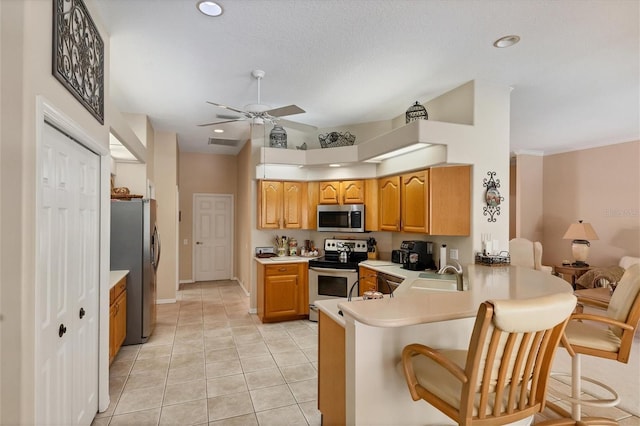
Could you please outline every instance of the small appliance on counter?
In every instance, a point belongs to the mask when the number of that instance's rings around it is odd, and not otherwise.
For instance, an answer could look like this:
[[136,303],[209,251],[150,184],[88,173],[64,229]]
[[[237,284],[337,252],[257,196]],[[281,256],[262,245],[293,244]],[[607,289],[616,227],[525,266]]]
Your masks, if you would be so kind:
[[406,240],[401,243],[399,257],[404,269],[418,271],[428,269],[436,269],[435,263],[433,260],[433,243],[428,241]]

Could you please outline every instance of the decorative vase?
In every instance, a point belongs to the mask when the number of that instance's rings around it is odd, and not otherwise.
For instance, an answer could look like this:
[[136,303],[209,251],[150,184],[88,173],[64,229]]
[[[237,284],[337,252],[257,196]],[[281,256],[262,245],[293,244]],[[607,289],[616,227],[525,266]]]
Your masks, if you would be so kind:
[[285,130],[282,126],[276,124],[271,131],[269,137],[270,143],[269,147],[280,148],[287,148],[287,134]]
[[416,101],[412,106],[408,108],[405,115],[406,117],[406,124],[419,119],[423,119],[428,120],[428,114],[426,108],[418,102]]

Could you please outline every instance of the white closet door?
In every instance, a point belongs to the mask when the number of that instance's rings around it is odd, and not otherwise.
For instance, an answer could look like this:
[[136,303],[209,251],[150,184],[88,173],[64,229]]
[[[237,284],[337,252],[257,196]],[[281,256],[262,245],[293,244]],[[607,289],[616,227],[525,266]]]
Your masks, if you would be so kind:
[[[36,424],[90,424],[97,410],[98,360],[98,285],[99,281],[98,244],[99,220],[98,214],[99,198],[99,157],[50,126],[45,125],[39,161],[38,216],[38,243],[36,287]],[[85,312],[80,319],[80,308]]]

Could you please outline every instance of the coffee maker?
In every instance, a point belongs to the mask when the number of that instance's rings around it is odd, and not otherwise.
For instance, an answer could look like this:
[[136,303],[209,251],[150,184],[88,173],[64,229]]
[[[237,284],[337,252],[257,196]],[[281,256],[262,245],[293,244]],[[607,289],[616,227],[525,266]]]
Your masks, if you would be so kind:
[[436,269],[435,263],[433,260],[433,242],[414,240],[406,240],[401,243],[400,250],[403,254],[403,269],[418,271],[428,269]]

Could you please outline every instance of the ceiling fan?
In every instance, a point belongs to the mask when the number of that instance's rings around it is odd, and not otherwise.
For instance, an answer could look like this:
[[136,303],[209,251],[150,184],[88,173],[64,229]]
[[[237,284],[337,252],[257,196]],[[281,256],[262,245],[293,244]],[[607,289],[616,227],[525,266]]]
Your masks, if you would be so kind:
[[286,127],[296,128],[300,130],[316,130],[317,127],[301,123],[294,122],[280,118],[287,116],[303,113],[306,111],[296,105],[291,105],[275,108],[269,106],[261,103],[261,81],[265,75],[265,71],[261,70],[252,70],[252,76],[258,81],[257,103],[246,105],[243,110],[210,101],[206,103],[240,114],[241,116],[221,114],[217,114],[216,117],[225,119],[227,120],[201,124],[201,127],[233,122],[250,120],[254,124],[262,124],[266,121],[273,124],[280,124]]

